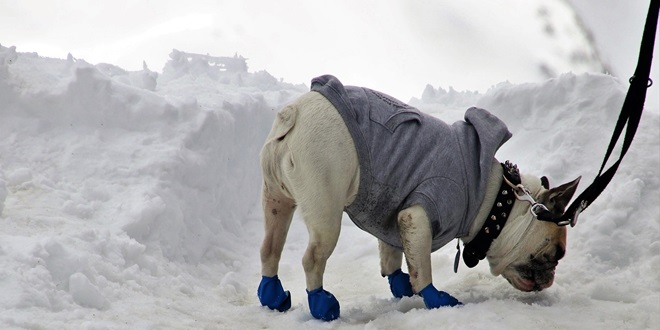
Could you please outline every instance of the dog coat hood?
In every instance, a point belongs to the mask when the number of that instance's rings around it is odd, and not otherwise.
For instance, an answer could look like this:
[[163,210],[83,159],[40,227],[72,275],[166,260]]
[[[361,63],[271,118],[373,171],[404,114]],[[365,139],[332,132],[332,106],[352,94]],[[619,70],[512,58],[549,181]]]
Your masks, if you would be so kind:
[[360,87],[344,86],[335,76],[325,75],[313,79],[311,90],[318,92],[330,101],[342,117],[354,141],[360,165],[360,182],[356,200],[344,210],[356,225],[392,246],[402,249],[397,219],[398,212],[417,203],[424,208],[430,221],[433,236],[432,249],[436,250],[455,238],[467,235],[471,224],[477,214],[483,199],[494,156],[498,148],[512,136],[503,122],[485,110],[472,107],[465,112],[465,120],[450,125],[417,109],[378,91]]

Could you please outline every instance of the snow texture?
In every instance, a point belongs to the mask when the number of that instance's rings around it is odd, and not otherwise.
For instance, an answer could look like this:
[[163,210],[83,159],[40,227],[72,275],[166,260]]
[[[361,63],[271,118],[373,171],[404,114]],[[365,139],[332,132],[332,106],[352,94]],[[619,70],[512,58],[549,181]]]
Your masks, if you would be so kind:
[[[262,328],[285,329],[428,329],[432,328],[517,329],[653,329],[660,324],[660,125],[658,108],[646,109],[631,150],[612,183],[569,232],[567,254],[558,267],[555,285],[540,293],[525,293],[515,290],[504,279],[492,277],[485,263],[453,274],[454,244],[449,244],[432,255],[434,285],[465,303],[464,307],[426,310],[420,297],[392,299],[386,279],[380,277],[376,240],[344,218],[339,243],[327,267],[324,286],[342,303],[342,318],[329,324],[313,319],[308,310],[301,259],[308,239],[301,218],[294,219],[278,274],[286,290],[291,290],[293,308],[285,314],[271,311],[259,305],[256,292],[261,277],[258,251],[263,231],[259,206],[260,178],[258,153],[278,108],[305,92],[308,87],[280,82],[268,73],[224,70],[210,63],[212,59],[173,51],[161,75],[146,68],[131,72],[109,64],[93,65],[69,55],[67,59],[47,58],[0,45],[0,328],[55,329],[211,329]],[[498,158],[518,163],[523,172],[547,175],[554,186],[583,174],[583,189],[597,172],[626,91],[627,82],[605,74],[567,74],[539,83],[500,83],[484,93],[460,92],[427,86],[420,99],[410,99],[411,104],[448,122],[461,119],[466,108],[475,105],[490,110],[508,124],[515,136],[498,152]]]

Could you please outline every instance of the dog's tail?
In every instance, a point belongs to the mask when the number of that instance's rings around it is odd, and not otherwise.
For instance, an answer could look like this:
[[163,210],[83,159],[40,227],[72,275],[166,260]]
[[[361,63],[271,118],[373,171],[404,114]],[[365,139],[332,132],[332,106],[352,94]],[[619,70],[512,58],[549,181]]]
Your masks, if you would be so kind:
[[277,115],[267,141],[268,144],[272,140],[283,140],[287,133],[294,127],[296,120],[298,111],[296,106],[292,105],[288,105],[281,110]]
[[283,167],[288,164],[292,164],[291,156],[285,141],[286,137],[295,125],[298,114],[298,108],[294,105],[289,105],[284,108],[278,113],[268,137],[261,151],[261,159],[262,173],[264,181],[264,192],[275,193],[276,191],[282,193],[288,197],[292,196],[284,184]]

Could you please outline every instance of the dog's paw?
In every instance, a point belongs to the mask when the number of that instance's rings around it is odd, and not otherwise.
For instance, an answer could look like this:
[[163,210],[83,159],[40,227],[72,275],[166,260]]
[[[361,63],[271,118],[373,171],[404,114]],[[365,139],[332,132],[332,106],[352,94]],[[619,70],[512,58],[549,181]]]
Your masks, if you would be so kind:
[[391,291],[394,297],[398,298],[407,297],[413,297],[413,291],[412,286],[410,282],[410,278],[409,274],[402,272],[400,268],[393,273],[387,276]]
[[289,290],[285,292],[277,275],[271,277],[263,276],[257,292],[260,301],[262,305],[274,310],[281,312],[287,311],[291,306],[291,298]]
[[337,319],[340,314],[340,307],[338,302],[334,295],[321,287],[311,291],[307,291],[308,295],[308,300],[310,311],[313,317],[326,321],[331,321]]
[[463,305],[463,304],[454,297],[443,291],[439,291],[432,285],[434,284],[430,284],[418,293],[422,296],[427,309],[430,309],[449,306],[453,307]]

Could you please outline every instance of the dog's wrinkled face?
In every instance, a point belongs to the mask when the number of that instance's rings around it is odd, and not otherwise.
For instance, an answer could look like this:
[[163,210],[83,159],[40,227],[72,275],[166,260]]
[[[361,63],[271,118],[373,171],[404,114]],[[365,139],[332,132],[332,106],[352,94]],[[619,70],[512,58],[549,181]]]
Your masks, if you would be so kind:
[[[527,292],[544,290],[553,284],[556,267],[566,251],[566,227],[560,227],[553,223],[535,219],[529,210],[530,204],[523,201],[516,201],[511,216],[500,237],[494,242],[489,251],[488,259],[494,276],[500,274],[512,284],[515,288]],[[528,176],[523,179],[523,183],[531,190],[537,202],[542,203],[552,212],[556,214],[562,214],[577,188],[580,178],[555,188],[549,190],[543,187],[540,180]]]
[[517,260],[512,263],[502,272],[502,276],[510,282],[515,288],[525,292],[534,291],[540,291],[549,287],[553,284],[556,267],[560,259],[564,256],[566,248],[566,227],[559,227],[555,224],[546,222],[537,224],[547,228],[532,228],[543,235],[526,235],[530,237],[523,238],[526,242],[521,244],[531,245],[536,242],[541,243],[526,256],[520,256]]

